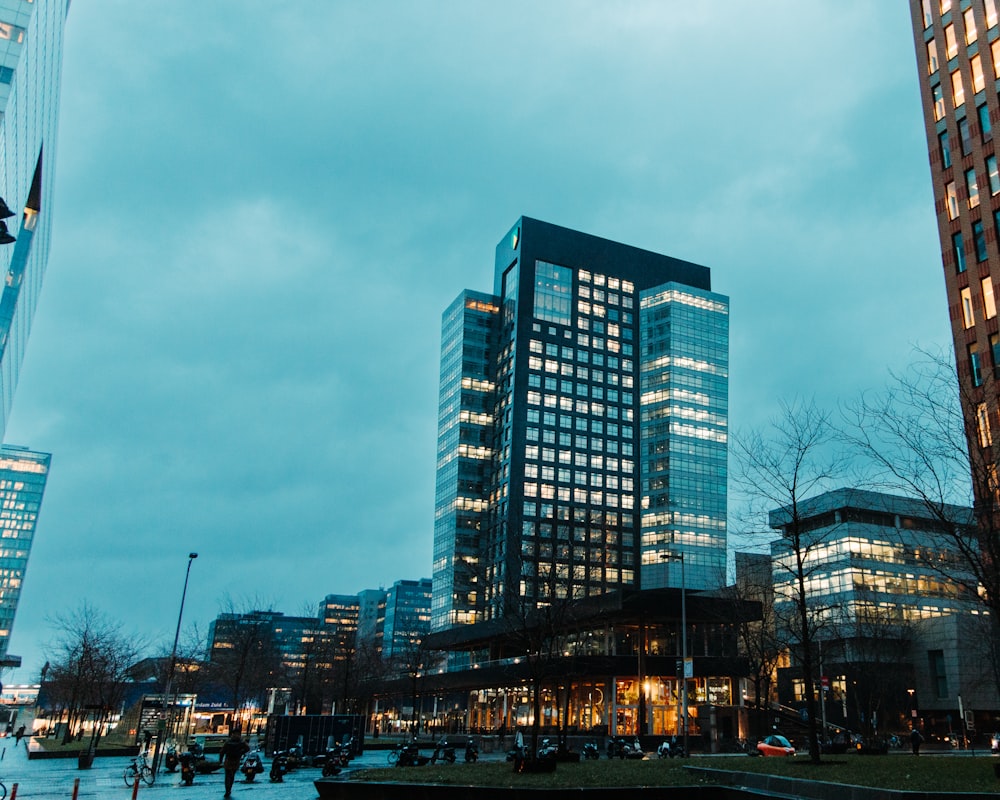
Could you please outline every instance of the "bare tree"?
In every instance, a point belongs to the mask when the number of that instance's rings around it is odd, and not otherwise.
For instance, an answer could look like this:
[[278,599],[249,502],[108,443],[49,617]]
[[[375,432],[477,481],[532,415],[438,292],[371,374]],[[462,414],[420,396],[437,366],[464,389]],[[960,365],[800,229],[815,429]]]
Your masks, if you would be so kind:
[[[842,459],[833,449],[837,441],[829,413],[821,410],[813,402],[781,405],[781,413],[764,428],[733,437],[731,446],[735,461],[735,483],[745,496],[749,507],[761,521],[769,511],[775,512],[770,525],[778,525],[783,533],[780,548],[786,552],[776,560],[777,569],[786,569],[787,579],[776,586],[776,608],[784,600],[793,611],[785,627],[802,669],[808,718],[808,743],[811,761],[820,762],[820,748],[818,731],[814,649],[816,628],[823,615],[810,601],[807,585],[814,566],[810,554],[820,544],[804,525],[803,502],[811,496],[831,488],[841,469]],[[758,530],[767,530],[763,524]]]
[[[889,387],[883,392],[866,394],[844,409],[844,433],[849,444],[865,459],[869,483],[920,500],[929,519],[936,523],[938,537],[929,539],[916,554],[921,565],[937,573],[959,589],[959,593],[968,603],[981,603],[988,611],[992,626],[990,653],[1000,653],[997,625],[1000,621],[1000,492],[997,457],[1000,452],[993,439],[987,400],[997,392],[997,382],[991,371],[983,373],[983,382],[974,395],[965,382],[958,382],[951,352],[918,351],[917,359],[904,370],[893,374]],[[995,685],[1000,692],[1000,658],[991,658]]]
[[760,618],[748,618],[742,615],[735,621],[740,653],[747,660],[753,692],[751,699],[753,714],[752,735],[760,739],[764,733],[764,722],[768,716],[774,676],[781,656],[781,644],[777,636],[774,602],[774,590],[770,556],[751,553],[736,553],[736,582],[729,590],[729,594],[734,600],[756,602],[760,607]]
[[285,683],[280,652],[274,637],[272,612],[248,608],[238,612],[228,600],[229,610],[219,615],[214,624],[214,637],[210,645],[208,670],[211,681],[227,690],[235,714],[246,702],[255,701],[262,706],[267,690]]
[[64,745],[79,731],[89,712],[93,712],[93,730],[91,747],[95,749],[110,714],[118,709],[124,699],[127,686],[131,682],[130,670],[139,659],[146,644],[142,638],[125,632],[121,624],[84,602],[77,610],[52,618],[51,623],[56,631],[56,639],[47,648],[48,665],[46,687],[54,704],[64,710],[67,716]]

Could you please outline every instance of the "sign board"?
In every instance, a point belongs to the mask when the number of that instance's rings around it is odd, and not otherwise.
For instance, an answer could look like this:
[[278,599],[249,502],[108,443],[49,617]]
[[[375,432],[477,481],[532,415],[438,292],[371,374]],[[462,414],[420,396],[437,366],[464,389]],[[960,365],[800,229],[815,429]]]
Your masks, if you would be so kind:
[[693,658],[687,656],[684,660],[684,678],[689,679],[693,678]]
[[965,713],[965,723],[966,727],[970,730],[974,730],[974,712],[970,709],[966,709],[964,713]]

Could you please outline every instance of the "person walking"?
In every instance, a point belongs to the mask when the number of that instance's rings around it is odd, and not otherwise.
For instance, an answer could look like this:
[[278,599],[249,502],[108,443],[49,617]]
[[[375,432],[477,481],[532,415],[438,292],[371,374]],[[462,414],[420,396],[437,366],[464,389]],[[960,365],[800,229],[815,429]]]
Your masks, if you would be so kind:
[[910,734],[912,751],[913,755],[919,755],[920,746],[923,740],[923,736],[915,726],[912,730]]
[[223,763],[225,786],[225,797],[229,797],[235,780],[235,775],[239,769],[242,758],[249,750],[247,743],[243,742],[238,731],[234,729],[222,747],[221,756]]

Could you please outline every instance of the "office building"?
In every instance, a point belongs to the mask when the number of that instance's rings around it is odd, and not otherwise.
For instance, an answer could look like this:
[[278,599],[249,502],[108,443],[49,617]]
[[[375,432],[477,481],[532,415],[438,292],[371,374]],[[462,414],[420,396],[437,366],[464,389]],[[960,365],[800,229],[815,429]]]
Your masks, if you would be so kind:
[[[792,707],[804,702],[805,684],[794,658],[799,642],[797,558],[801,555],[810,619],[827,688],[826,720],[856,730],[870,723],[872,710],[877,708],[884,725],[903,725],[910,709],[944,709],[957,715],[963,693],[989,708],[983,686],[972,681],[973,665],[990,661],[974,642],[988,638],[972,579],[955,561],[948,537],[942,533],[944,518],[957,527],[973,524],[972,508],[948,505],[932,515],[923,500],[857,489],[837,489],[798,503],[794,517],[787,507],[770,512],[770,526],[782,535],[771,546],[776,641],[785,643],[792,657],[778,672],[779,702]],[[970,638],[963,655],[949,649],[957,631],[979,627],[980,636]],[[788,530],[793,524],[800,533],[799,554],[794,551]]]
[[[52,221],[54,173],[64,25],[70,0],[1,0],[0,5],[0,194],[13,215],[2,220],[14,242],[0,245],[0,268],[6,276],[0,300],[0,438],[9,416],[20,369],[49,254]],[[0,242],[7,241],[0,227]]]
[[386,594],[382,644],[383,659],[391,659],[398,656],[410,660],[430,630],[432,580],[428,578],[417,580],[397,580]]
[[42,500],[49,472],[50,455],[7,445],[0,448],[0,543],[0,646],[0,664],[19,666],[20,658],[8,656],[7,650]]
[[997,89],[1000,71],[1000,32],[996,0],[910,0],[925,126],[954,347],[973,468],[974,491],[980,503],[996,493],[996,457],[993,439],[1000,423],[996,378],[1000,375],[1000,332],[998,328],[995,283],[1000,276],[1000,171],[993,129],[1000,123]]
[[496,246],[493,294],[464,290],[443,315],[432,613],[434,630],[496,619],[534,607],[623,590],[680,587],[682,569],[688,589],[717,588],[725,582],[728,299],[712,292],[708,268],[522,216]]

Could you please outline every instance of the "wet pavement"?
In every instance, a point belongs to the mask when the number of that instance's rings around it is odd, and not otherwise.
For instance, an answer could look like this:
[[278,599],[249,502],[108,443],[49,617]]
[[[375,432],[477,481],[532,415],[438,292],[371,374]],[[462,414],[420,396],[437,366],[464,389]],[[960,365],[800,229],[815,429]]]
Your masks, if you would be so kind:
[[[17,747],[12,738],[1,738],[0,743],[0,780],[6,788],[7,800],[11,798],[16,784],[16,800],[71,800],[75,798],[117,798],[131,800],[134,791],[125,785],[124,774],[132,759],[128,757],[98,757],[90,769],[79,770],[77,758],[28,759],[24,741]],[[265,771],[251,783],[246,783],[242,774],[238,774],[232,793],[233,800],[307,800],[318,797],[312,781],[322,776],[319,768],[303,767],[286,774],[282,783],[271,783],[268,777],[271,762],[265,758]],[[140,800],[218,800],[224,796],[224,778],[221,770],[209,775],[196,775],[193,786],[182,785],[179,770],[174,773],[160,772],[153,787],[140,783],[136,797]],[[386,750],[369,750],[351,762],[351,769],[386,765]]]

